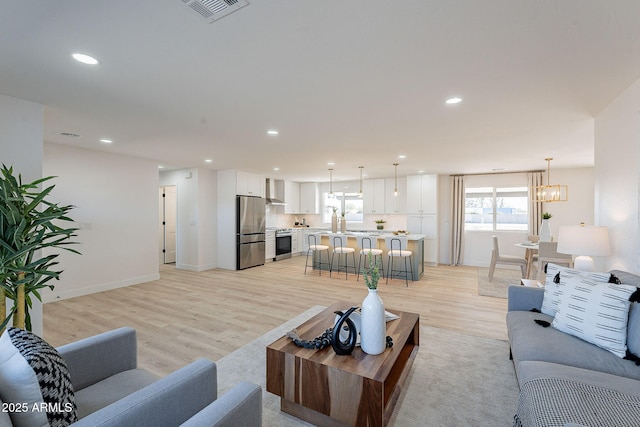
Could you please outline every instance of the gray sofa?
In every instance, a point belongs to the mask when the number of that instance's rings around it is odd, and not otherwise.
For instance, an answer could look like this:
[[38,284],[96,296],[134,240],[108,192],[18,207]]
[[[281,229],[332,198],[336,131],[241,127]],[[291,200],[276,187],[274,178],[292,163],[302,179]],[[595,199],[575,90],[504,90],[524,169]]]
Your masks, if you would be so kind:
[[[508,290],[508,311],[506,320],[511,353],[520,390],[519,401],[514,424],[518,426],[556,426],[597,425],[640,426],[640,366],[634,361],[621,358],[610,352],[552,327],[543,327],[534,320],[553,322],[553,317],[540,313],[544,296],[544,289],[520,286],[510,286]],[[640,340],[640,303],[631,303],[627,340]],[[623,283],[640,287],[640,277],[626,272],[611,270]]]
[[136,332],[130,328],[121,328],[62,346],[57,349],[66,362],[74,388],[79,420],[72,425],[89,427],[106,426],[120,427],[195,426],[262,426],[262,391],[259,386],[245,382],[240,383],[221,397],[217,397],[217,374],[215,362],[204,359],[200,359],[162,378],[137,367]]

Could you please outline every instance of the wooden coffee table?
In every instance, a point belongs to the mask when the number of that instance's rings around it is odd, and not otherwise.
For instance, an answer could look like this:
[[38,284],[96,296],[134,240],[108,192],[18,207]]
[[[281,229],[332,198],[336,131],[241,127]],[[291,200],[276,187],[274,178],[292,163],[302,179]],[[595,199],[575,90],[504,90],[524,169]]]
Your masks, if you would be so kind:
[[[281,410],[316,425],[325,426],[385,426],[389,421],[405,380],[419,348],[419,314],[386,309],[400,318],[386,323],[386,331],[393,339],[394,345],[379,355],[367,355],[358,345],[350,356],[337,356],[331,347],[320,350],[312,350],[296,346],[289,337],[284,336],[266,347],[266,387],[268,391],[281,397]],[[334,324],[336,310],[345,311],[353,305],[348,302],[337,302],[296,328],[302,339],[312,340]]]

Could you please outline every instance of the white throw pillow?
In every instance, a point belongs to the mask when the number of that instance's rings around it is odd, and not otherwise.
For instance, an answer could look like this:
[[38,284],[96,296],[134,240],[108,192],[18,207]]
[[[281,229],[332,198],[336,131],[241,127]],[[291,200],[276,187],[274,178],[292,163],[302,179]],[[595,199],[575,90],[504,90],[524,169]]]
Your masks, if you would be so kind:
[[630,303],[628,298],[636,290],[635,286],[605,283],[578,276],[572,276],[565,279],[563,295],[557,308],[557,313],[551,325],[556,329],[577,337],[609,351],[621,358],[626,357],[627,343],[627,327]]
[[77,411],[73,389],[66,363],[60,354],[40,337],[30,332],[18,328],[10,327],[0,336],[0,396],[5,405],[12,409],[9,413],[14,427],[33,427],[46,426],[57,427],[66,426],[77,421]]
[[[541,312],[550,316],[555,316],[559,302],[563,299],[567,279],[577,276],[600,282],[608,282],[611,276],[611,273],[587,272],[557,265],[552,263],[548,263],[547,267],[544,294]],[[559,273],[559,283],[555,281]]]

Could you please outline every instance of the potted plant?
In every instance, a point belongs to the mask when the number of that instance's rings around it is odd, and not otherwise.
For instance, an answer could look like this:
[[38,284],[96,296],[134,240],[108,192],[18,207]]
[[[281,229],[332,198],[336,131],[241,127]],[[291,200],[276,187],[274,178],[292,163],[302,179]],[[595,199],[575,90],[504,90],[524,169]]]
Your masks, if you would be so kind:
[[377,225],[377,229],[379,230],[383,230],[384,228],[384,223],[386,223],[387,222],[383,219],[378,219],[380,220],[375,220],[375,222]]
[[77,228],[64,228],[57,224],[73,221],[66,215],[74,206],[60,206],[46,199],[55,186],[50,186],[40,191],[39,185],[55,177],[42,178],[24,185],[20,174],[17,178],[13,175],[13,168],[3,165],[0,174],[0,313],[6,314],[6,298],[13,300],[13,306],[7,316],[0,325],[0,331],[4,330],[13,316],[13,326],[25,329],[32,330],[29,310],[32,306],[31,294],[41,301],[39,290],[45,287],[54,288],[48,281],[58,279],[62,271],[53,270],[59,254],[43,255],[41,251],[46,248],[60,248],[75,253],[79,252],[67,246],[76,243],[71,241]]
[[549,212],[544,212],[542,215],[542,223],[540,227],[539,236],[539,241],[544,242],[551,242],[552,238],[550,226],[549,221],[552,216]]

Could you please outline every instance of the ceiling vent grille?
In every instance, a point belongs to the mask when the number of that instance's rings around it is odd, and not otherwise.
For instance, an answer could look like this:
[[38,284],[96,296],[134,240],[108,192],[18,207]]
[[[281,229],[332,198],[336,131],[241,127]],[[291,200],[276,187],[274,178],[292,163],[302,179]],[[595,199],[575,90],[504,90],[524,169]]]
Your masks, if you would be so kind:
[[211,23],[234,12],[239,9],[249,4],[247,0],[179,0],[185,5],[189,7],[201,17],[209,23]]

